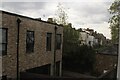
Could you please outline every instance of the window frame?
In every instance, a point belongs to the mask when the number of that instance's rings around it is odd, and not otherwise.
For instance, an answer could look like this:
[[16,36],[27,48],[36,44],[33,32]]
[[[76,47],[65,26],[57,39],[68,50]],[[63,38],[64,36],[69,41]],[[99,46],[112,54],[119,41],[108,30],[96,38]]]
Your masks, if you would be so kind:
[[[35,38],[35,31],[29,30],[26,31],[26,53],[33,53],[34,51]],[[28,33],[27,35],[28,32],[32,32],[33,34],[33,43],[28,43],[27,40]],[[28,48],[27,44],[28,46],[29,44],[33,46],[32,49],[32,50]]]
[[[52,33],[47,33],[46,38],[46,51],[51,51],[52,49]],[[48,35],[50,35],[49,39],[50,37],[50,43],[48,42],[49,40],[48,39]],[[49,46],[49,44],[50,44],[50,45]]]
[[[8,55],[7,54],[7,49],[8,45],[7,47],[8,43],[8,28],[0,28],[2,31],[5,30],[6,30],[6,35],[5,33],[6,38],[5,36],[6,41],[7,42],[3,43],[3,39],[2,38],[2,43],[0,43],[0,46],[1,44],[3,48],[3,45],[5,45],[5,50],[4,52],[2,48],[2,55],[1,53],[0,56]],[[2,32],[2,36],[3,38],[3,34]]]
[[[57,34],[56,35],[56,50],[60,50],[61,49],[62,39],[62,34]],[[58,43],[58,37],[57,39],[58,35],[60,36],[60,43]]]

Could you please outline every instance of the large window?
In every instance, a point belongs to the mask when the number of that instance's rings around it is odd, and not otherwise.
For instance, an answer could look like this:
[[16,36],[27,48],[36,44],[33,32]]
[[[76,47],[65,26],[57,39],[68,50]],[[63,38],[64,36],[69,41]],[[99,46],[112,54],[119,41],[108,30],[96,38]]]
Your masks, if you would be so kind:
[[56,49],[61,49],[61,34],[57,34],[56,39]]
[[27,53],[32,52],[34,52],[34,31],[27,31],[26,42],[26,51]]
[[52,33],[47,33],[46,42],[46,49],[47,51],[51,51],[51,45],[52,37]]
[[7,53],[7,29],[3,28],[4,29],[0,29],[0,55],[6,55]]

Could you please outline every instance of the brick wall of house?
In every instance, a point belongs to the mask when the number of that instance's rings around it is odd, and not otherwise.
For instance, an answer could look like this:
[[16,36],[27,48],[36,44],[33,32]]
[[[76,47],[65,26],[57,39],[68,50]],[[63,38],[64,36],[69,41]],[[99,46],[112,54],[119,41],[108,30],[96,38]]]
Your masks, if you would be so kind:
[[115,64],[117,64],[117,55],[113,55],[101,54],[97,54],[96,57],[95,71],[96,71],[101,74],[102,74],[104,70],[107,70],[108,71],[113,69]]
[[[27,69],[36,67],[41,66],[46,64],[50,64],[53,63],[54,46],[54,42],[55,30],[54,31],[55,26],[58,26],[57,33],[58,34],[62,34],[63,37],[63,27],[56,25],[48,23],[41,21],[40,21],[25,17],[14,14],[3,12],[2,13],[2,27],[4,28],[8,28],[8,42],[7,51],[7,55],[3,56],[2,61],[3,59],[3,75],[7,75],[9,77],[15,77],[16,75],[16,62],[17,46],[16,41],[17,43],[17,19],[19,18],[21,21],[20,25],[19,46],[19,65],[20,71],[25,71]],[[26,53],[26,34],[27,30],[34,31],[35,39],[34,48],[34,52],[32,53]],[[46,51],[46,38],[47,32],[52,33],[52,50],[50,51]],[[61,49],[56,51],[56,61],[61,61],[62,59],[62,46],[61,44]]]

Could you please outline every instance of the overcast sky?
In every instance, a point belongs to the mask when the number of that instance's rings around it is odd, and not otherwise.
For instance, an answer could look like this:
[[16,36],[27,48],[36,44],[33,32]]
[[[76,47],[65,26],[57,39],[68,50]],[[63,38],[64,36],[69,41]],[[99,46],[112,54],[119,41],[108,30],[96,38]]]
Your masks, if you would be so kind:
[[[73,2],[73,0],[69,1],[70,0],[63,1],[65,0],[61,0],[61,2],[60,2],[66,10],[68,17],[68,22],[72,23],[73,25],[76,29],[81,28],[89,28],[93,29],[99,33],[103,33],[106,37],[110,39],[111,37],[108,21],[111,16],[108,11],[108,9],[113,1],[107,0],[106,1],[100,0],[83,0],[77,0]],[[57,11],[58,0],[46,0],[42,1],[34,0],[34,2],[30,0],[27,3],[27,0],[23,2],[18,0],[18,2],[13,1],[15,0],[7,1],[9,0],[4,0],[4,2],[2,2],[2,5],[0,9],[2,9],[6,11],[12,12],[26,16],[34,18],[42,18],[42,20],[47,20],[48,17],[55,17],[56,9]]]

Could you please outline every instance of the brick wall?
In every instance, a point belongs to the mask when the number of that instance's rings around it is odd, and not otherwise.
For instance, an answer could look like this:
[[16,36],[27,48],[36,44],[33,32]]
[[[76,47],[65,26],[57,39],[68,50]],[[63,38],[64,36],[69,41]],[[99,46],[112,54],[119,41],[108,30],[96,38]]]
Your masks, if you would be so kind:
[[[8,28],[8,42],[7,51],[7,55],[3,56],[3,74],[8,76],[9,77],[15,77],[16,75],[16,63],[17,45],[16,46],[17,38],[17,22],[16,22],[18,18],[21,20],[20,26],[19,45],[19,65],[20,71],[25,71],[27,69],[36,67],[41,66],[46,64],[50,64],[53,63],[54,45],[54,40],[55,32],[54,27],[57,26],[58,26],[57,33],[62,35],[63,37],[63,27],[56,25],[48,23],[41,21],[36,20],[26,17],[14,14],[3,12],[2,13],[2,27],[4,28]],[[35,35],[34,52],[34,53],[27,54],[26,51],[26,31],[29,30],[36,32],[34,33]],[[46,51],[46,36],[47,32],[53,33],[52,34],[52,51]],[[62,47],[61,45],[61,49],[56,51],[56,61],[61,61],[62,57]]]
[[117,56],[115,55],[113,55],[101,54],[97,54],[96,57],[95,71],[96,71],[101,74],[103,73],[103,70],[108,70],[108,71],[113,69],[115,64],[117,64]]

